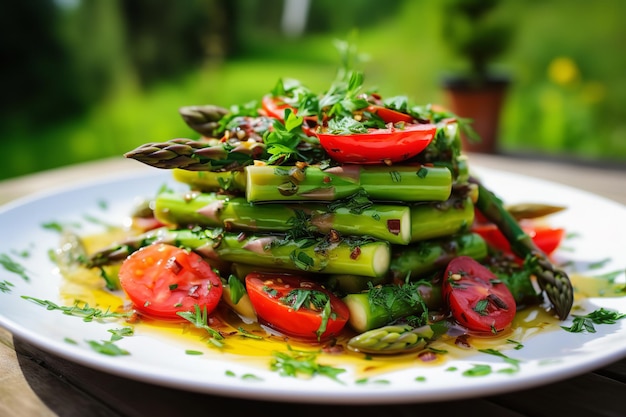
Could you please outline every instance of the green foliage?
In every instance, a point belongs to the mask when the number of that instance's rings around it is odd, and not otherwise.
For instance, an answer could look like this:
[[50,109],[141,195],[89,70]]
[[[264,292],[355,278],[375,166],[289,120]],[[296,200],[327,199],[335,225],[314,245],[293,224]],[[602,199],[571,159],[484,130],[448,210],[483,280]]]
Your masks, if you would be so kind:
[[500,57],[510,47],[513,37],[514,25],[497,12],[503,2],[499,0],[445,0],[443,8],[445,16],[443,20],[443,36],[449,48],[469,65],[468,76],[480,83],[489,75],[490,67],[496,58]]
[[[0,179],[95,159],[116,157],[146,142],[198,136],[180,119],[177,108],[190,105],[214,104],[228,107],[254,100],[271,91],[280,77],[299,79],[313,91],[324,91],[335,77],[339,58],[332,41],[357,29],[358,49],[370,57],[362,63],[365,87],[375,87],[387,97],[406,94],[414,103],[445,103],[439,83],[442,73],[465,63],[461,55],[448,53],[451,39],[441,32],[454,20],[439,1],[395,0],[389,10],[369,20],[364,18],[365,5],[348,19],[334,8],[327,10],[327,21],[315,25],[314,31],[298,39],[280,36],[276,2],[197,0],[171,2],[189,10],[206,5],[212,17],[223,19],[233,11],[217,12],[212,5],[227,3],[238,10],[237,17],[223,28],[211,27],[209,38],[215,40],[224,29],[230,34],[226,44],[211,44],[211,51],[223,51],[222,59],[208,59],[203,53],[200,61],[163,64],[168,49],[178,61],[189,52],[173,51],[189,33],[172,35],[167,45],[161,36],[146,42],[150,45],[145,56],[132,55],[127,49],[140,44],[140,39],[161,28],[164,36],[186,21],[188,31],[202,15],[185,12],[162,13],[177,21],[147,27],[152,12],[140,17],[132,42],[126,42],[130,30],[120,14],[135,6],[112,1],[107,5],[81,3],[82,7],[100,10],[92,15],[105,20],[98,27],[93,20],[86,32],[67,10],[60,16],[46,7],[52,0],[3,3],[1,15],[16,16],[18,7],[29,8],[57,20],[47,23],[43,17],[28,25],[16,25],[24,19],[6,19],[1,44],[3,54],[15,60],[1,68],[3,86],[0,139],[5,157],[0,165]],[[623,116],[623,105],[626,101],[626,55],[614,52],[621,50],[624,28],[621,17],[626,14],[626,2],[615,0],[585,3],[560,0],[501,3],[494,15],[500,19],[515,17],[515,35],[505,52],[493,57],[514,76],[501,123],[502,150],[509,152],[543,153],[626,162],[626,120]],[[323,16],[327,2],[312,2],[311,19]],[[17,67],[15,59],[28,59],[40,58],[37,65]],[[77,36],[84,38],[83,49],[73,62],[68,58],[79,46]],[[156,77],[151,71],[164,70],[163,78]],[[376,2],[376,7],[388,7],[388,2]],[[85,109],[79,104],[87,100],[90,104]],[[149,68],[140,76],[141,67]]]

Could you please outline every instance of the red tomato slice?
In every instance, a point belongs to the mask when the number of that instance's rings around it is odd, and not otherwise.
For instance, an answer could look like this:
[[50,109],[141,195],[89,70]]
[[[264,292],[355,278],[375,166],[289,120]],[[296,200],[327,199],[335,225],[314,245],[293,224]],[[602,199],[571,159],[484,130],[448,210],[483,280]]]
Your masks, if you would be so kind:
[[[246,280],[246,287],[251,302],[257,314],[259,321],[285,335],[307,341],[322,341],[339,334],[349,319],[349,309],[343,301],[316,282],[297,276],[273,273],[259,273],[255,272],[247,275]],[[328,300],[330,304],[330,313],[324,320],[323,312]]]
[[[298,109],[291,106],[278,97],[274,97],[270,95],[265,95],[262,100],[262,107],[263,111],[267,117],[273,118],[284,121],[285,117],[285,110],[289,108],[296,114]],[[317,116],[306,116],[302,125],[303,132],[308,136],[315,136],[314,131],[317,126]]]
[[512,322],[516,312],[516,305],[515,300],[509,289],[487,268],[470,257],[462,256],[453,259],[446,268],[442,289],[444,300],[448,305],[452,315],[457,322],[468,329],[475,332],[492,334],[506,329]]
[[154,217],[133,217],[132,220],[132,226],[137,229],[143,232],[147,232],[147,231],[162,227],[165,225]]
[[181,319],[176,313],[180,311],[193,311],[195,304],[209,313],[215,309],[222,295],[223,289],[220,278],[213,272],[212,267],[197,254],[171,245],[160,243],[156,243],[139,250],[130,255],[122,264],[119,272],[120,284],[134,305],[137,311],[146,315],[161,319]]
[[540,226],[536,225],[534,226],[522,224],[521,225],[523,230],[531,237],[534,242],[545,254],[549,255],[553,253],[560,245],[565,236],[565,229],[561,228],[553,228],[546,226]]
[[281,99],[277,97],[273,97],[272,95],[265,95],[262,99],[262,107],[267,117],[275,118],[280,120],[284,120],[284,116],[286,108],[291,108],[294,112],[297,111],[293,107],[286,103]]
[[[531,238],[537,247],[547,255],[552,254],[560,245],[565,235],[565,230],[562,228],[554,228],[546,226],[533,224],[530,222],[520,222],[520,226]],[[482,236],[485,241],[491,246],[506,253],[511,253],[510,244],[494,223],[475,223],[472,227],[472,231]]]
[[343,163],[377,164],[389,162],[401,162],[418,154],[427,147],[434,138],[437,128],[432,124],[411,124],[402,129],[395,128],[377,129],[371,129],[368,133],[345,135],[338,135],[322,133],[316,133],[321,145],[331,157],[338,162]]
[[414,123],[414,118],[407,114],[391,109],[381,106],[376,105],[368,106],[366,110],[370,112],[376,114],[386,123],[398,123],[402,122],[407,123]]

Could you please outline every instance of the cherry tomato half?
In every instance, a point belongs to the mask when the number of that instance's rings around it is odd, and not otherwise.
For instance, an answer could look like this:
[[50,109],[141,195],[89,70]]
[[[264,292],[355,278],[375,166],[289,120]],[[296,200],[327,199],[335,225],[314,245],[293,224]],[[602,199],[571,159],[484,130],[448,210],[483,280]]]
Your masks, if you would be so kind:
[[260,322],[285,335],[307,341],[322,341],[339,334],[349,319],[349,310],[344,302],[318,283],[298,276],[284,274],[255,272],[247,275],[245,282],[248,294]]
[[448,305],[452,315],[457,322],[471,331],[479,333],[488,333],[492,334],[506,329],[512,322],[516,312],[516,305],[515,300],[509,289],[487,268],[470,257],[462,256],[453,259],[446,268],[442,289],[444,300]]
[[130,255],[122,264],[119,272],[120,284],[134,305],[137,311],[146,315],[161,319],[180,319],[176,313],[180,311],[193,311],[196,305],[210,313],[215,309],[222,295],[223,289],[220,278],[213,272],[212,267],[197,254],[168,244],[156,243],[139,250]]
[[[554,228],[547,226],[534,224],[530,222],[520,221],[520,226],[531,238],[537,247],[547,255],[552,254],[560,245],[565,235],[565,230],[562,228]],[[472,231],[480,235],[490,246],[507,253],[511,253],[510,244],[494,223],[475,223],[472,227]]]
[[437,128],[432,124],[410,124],[401,129],[393,127],[382,129],[370,129],[368,133],[362,133],[346,135],[340,135],[324,133],[316,133],[321,145],[331,157],[338,162],[343,163],[377,164],[389,162],[401,162],[418,154],[427,147],[434,138]]
[[276,118],[274,119],[284,120],[285,110],[290,107],[294,111],[296,110],[291,106],[278,97],[274,97],[271,95],[265,95],[262,99],[261,105],[263,110],[266,114],[267,117]]
[[375,105],[371,105],[367,107],[367,111],[371,113],[376,114],[386,123],[398,123],[402,122],[407,123],[413,123],[414,119],[411,115],[387,108],[383,106]]
[[[265,95],[262,100],[262,109],[267,117],[273,118],[284,121],[285,117],[285,109],[291,109],[296,115],[298,110],[298,109],[288,104],[279,97],[274,97],[270,95]],[[302,125],[303,132],[308,136],[315,136],[314,131],[318,123],[316,116],[306,116]]]

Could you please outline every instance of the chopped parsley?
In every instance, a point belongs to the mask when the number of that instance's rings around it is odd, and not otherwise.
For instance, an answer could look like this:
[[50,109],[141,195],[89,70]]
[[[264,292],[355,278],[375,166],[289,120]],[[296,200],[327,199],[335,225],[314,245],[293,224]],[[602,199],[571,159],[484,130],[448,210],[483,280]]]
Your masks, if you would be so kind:
[[194,312],[186,311],[178,311],[177,315],[185,319],[197,328],[205,330],[209,335],[209,342],[216,346],[221,348],[225,345],[221,342],[224,338],[220,332],[214,329],[208,325],[208,316],[206,306],[202,309],[200,309],[200,306],[196,304],[194,307]]
[[407,305],[416,311],[421,311],[420,317],[412,317],[412,325],[416,326],[426,324],[428,317],[428,308],[424,300],[421,295],[419,288],[422,285],[431,285],[428,281],[422,281],[410,282],[407,277],[406,282],[402,285],[393,285],[371,286],[368,290],[368,299],[370,304],[383,307],[389,316],[391,322],[402,317],[395,317],[394,311],[397,311],[397,306],[402,304]]
[[44,300],[28,296],[22,296],[23,299],[29,300],[39,305],[44,307],[48,310],[57,310],[62,312],[67,315],[81,317],[86,322],[90,322],[96,320],[100,320],[112,318],[125,318],[131,315],[129,312],[119,313],[101,309],[90,307],[88,303],[81,304],[78,300],[71,306],[61,306],[49,300]]
[[274,352],[272,361],[270,365],[272,371],[280,372],[279,375],[293,377],[312,377],[317,375],[324,376],[341,383],[337,376],[346,371],[344,368],[338,368],[326,365],[319,364],[317,361],[318,352],[311,352],[295,350],[289,348],[289,352]]
[[281,302],[296,311],[305,308],[317,312],[321,312],[322,320],[320,326],[316,331],[316,334],[319,339],[326,330],[329,320],[335,317],[335,314],[332,310],[329,296],[325,292],[308,289],[293,289],[280,299]]
[[92,340],[86,341],[92,349],[97,352],[103,354],[111,356],[121,356],[130,354],[128,351],[123,349],[116,345],[111,341],[104,341],[100,342]]
[[601,308],[586,315],[572,315],[573,317],[572,327],[560,326],[565,330],[572,333],[580,333],[584,332],[593,333],[597,332],[594,325],[605,324],[615,324],[617,321],[626,317],[626,313],[621,313],[603,308]]
[[12,291],[12,287],[14,287],[14,284],[6,280],[2,280],[4,281],[0,281],[0,292],[7,293],[8,293]]
[[131,327],[122,327],[124,328],[114,329],[109,329],[108,332],[112,333],[111,340],[112,342],[120,340],[125,337],[132,336],[134,333],[134,329]]
[[26,272],[24,266],[16,262],[7,254],[1,253],[0,256],[0,265],[2,265],[6,271],[14,273],[21,277],[26,282],[30,281],[30,279]]

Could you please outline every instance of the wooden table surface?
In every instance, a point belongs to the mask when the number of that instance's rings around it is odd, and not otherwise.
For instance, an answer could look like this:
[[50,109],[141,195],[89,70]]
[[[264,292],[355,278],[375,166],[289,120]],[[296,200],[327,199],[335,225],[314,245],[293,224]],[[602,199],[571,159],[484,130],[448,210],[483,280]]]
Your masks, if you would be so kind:
[[[354,413],[363,416],[455,415],[506,416],[544,416],[548,417],[605,416],[626,417],[626,358],[592,372],[560,382],[512,393],[465,400],[416,404],[345,406],[313,404],[289,404],[230,398],[180,391],[130,380],[82,366],[40,350],[27,342],[11,335],[8,331],[0,328],[0,417],[59,416],[146,416],[251,415],[343,416]],[[548,180],[586,190],[626,205],[626,170],[618,168],[607,169],[577,164],[502,156],[471,154],[470,163],[480,166],[510,171]],[[134,172],[152,168],[121,158],[115,158],[63,168],[0,182],[0,204],[52,187],[104,177],[113,172]],[[623,223],[626,219],[615,219]]]

